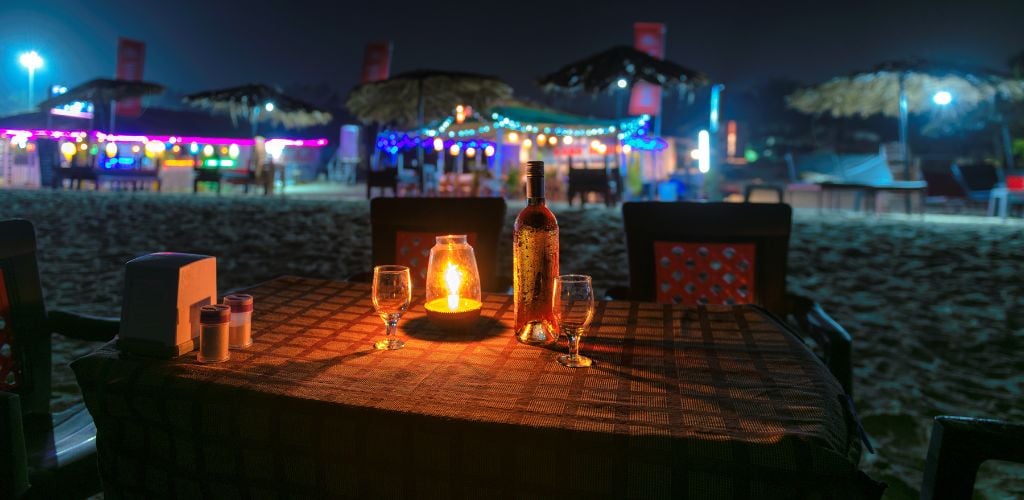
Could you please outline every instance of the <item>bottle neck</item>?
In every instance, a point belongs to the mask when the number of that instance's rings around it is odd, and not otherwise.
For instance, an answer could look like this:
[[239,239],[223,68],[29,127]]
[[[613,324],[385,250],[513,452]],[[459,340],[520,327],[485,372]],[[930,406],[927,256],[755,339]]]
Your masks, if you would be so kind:
[[541,205],[545,204],[544,176],[527,176],[527,182],[526,186],[527,190],[527,201],[529,205]]

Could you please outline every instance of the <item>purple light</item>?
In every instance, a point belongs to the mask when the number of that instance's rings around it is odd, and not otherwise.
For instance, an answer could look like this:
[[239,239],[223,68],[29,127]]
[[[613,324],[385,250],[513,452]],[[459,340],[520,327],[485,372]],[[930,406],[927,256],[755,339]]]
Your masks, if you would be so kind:
[[[124,135],[108,134],[96,131],[93,135],[98,141],[146,143],[154,140],[162,142],[185,143],[195,142],[200,144],[223,145],[253,146],[256,142],[250,138],[223,138],[211,137],[156,135],[147,136],[139,135]],[[89,133],[82,131],[47,130],[35,130],[3,129],[1,136],[27,136],[60,138],[65,137],[86,137]],[[270,138],[265,142],[274,142],[284,146],[303,147],[322,147],[328,145],[328,140],[324,138],[313,139]]]

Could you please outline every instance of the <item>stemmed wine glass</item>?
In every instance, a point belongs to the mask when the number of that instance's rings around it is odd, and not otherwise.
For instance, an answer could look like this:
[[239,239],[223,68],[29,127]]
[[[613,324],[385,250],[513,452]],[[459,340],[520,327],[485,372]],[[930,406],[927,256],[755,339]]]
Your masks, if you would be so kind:
[[594,295],[591,277],[587,275],[561,275],[556,278],[553,294],[553,310],[562,334],[568,338],[569,348],[569,354],[557,356],[557,361],[561,364],[568,367],[589,367],[594,362],[589,358],[579,354],[579,345],[581,338],[586,332],[589,327],[594,315]]
[[380,350],[395,350],[404,347],[404,342],[395,337],[398,322],[401,316],[410,305],[412,289],[410,271],[408,267],[395,265],[382,265],[374,267],[374,272],[372,290],[372,299],[375,309],[386,325],[386,337],[375,342],[374,347]]

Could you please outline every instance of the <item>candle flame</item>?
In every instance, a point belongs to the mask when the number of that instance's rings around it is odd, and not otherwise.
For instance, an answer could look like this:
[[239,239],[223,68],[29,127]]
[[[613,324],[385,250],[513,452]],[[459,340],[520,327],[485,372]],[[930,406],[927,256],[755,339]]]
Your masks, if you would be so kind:
[[453,311],[458,310],[459,304],[459,294],[458,294],[462,279],[462,274],[459,269],[455,264],[448,262],[447,267],[444,274],[444,278],[447,286],[448,296],[448,308]]

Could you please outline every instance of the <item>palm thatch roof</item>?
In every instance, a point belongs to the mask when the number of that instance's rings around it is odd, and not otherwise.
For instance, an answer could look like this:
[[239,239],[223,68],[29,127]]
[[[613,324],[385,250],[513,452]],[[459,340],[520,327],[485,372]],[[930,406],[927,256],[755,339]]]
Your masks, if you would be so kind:
[[900,78],[903,78],[907,96],[909,113],[919,113],[936,108],[931,99],[937,91],[949,91],[954,97],[949,106],[952,110],[966,111],[997,98],[1012,101],[1024,99],[1024,80],[1015,79],[993,71],[935,64],[920,60],[909,60],[884,63],[870,70],[834,78],[820,85],[799,90],[787,97],[788,106],[807,114],[829,114],[836,117],[870,116],[879,114],[891,117],[899,117]]
[[79,101],[93,103],[96,108],[103,104],[148,95],[161,93],[165,90],[163,86],[155,83],[148,82],[110,79],[94,79],[72,88],[66,92],[43,101],[39,105],[39,109],[48,109]]
[[[298,99],[291,97],[277,89],[263,84],[250,84],[237,87],[200,92],[186,96],[183,100],[187,104],[214,112],[228,115],[234,120],[242,119],[254,123],[270,123],[290,129],[328,124],[332,118],[330,113]],[[267,111],[264,107],[271,102],[273,106],[272,111]]]
[[655,58],[630,46],[623,45],[615,47],[565,66],[557,71],[541,78],[539,82],[546,91],[559,91],[573,93],[581,91],[596,93],[616,88],[619,79],[625,79],[631,84],[641,81],[656,85],[668,90],[677,90],[681,92],[688,92],[708,82],[707,76],[697,71],[670,61]]
[[346,103],[347,108],[363,123],[375,123],[379,125],[410,128],[447,117],[457,105],[467,105],[480,110],[486,109],[499,100],[509,98],[512,93],[511,87],[495,77],[470,73],[429,70],[417,70],[396,75],[386,80],[360,85],[353,90]]

